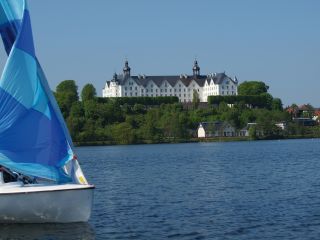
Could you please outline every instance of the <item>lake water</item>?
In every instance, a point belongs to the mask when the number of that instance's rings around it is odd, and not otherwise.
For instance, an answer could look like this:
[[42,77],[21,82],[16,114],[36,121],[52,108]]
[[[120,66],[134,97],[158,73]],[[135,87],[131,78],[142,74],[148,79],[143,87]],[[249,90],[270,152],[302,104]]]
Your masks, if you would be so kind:
[[90,222],[86,224],[7,225],[0,225],[0,239],[174,239],[320,239],[320,176],[319,139],[302,140],[268,141],[244,142],[147,145],[92,147],[77,148],[76,151],[88,180],[96,185],[94,208]]

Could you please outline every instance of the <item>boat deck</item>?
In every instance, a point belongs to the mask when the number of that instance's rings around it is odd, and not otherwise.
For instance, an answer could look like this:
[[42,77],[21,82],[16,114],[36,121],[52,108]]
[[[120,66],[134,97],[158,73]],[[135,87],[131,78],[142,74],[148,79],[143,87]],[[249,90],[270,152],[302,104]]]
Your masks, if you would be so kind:
[[28,194],[26,193],[40,192],[61,191],[70,190],[74,190],[93,189],[95,185],[91,185],[71,184],[52,185],[44,184],[25,184],[18,182],[14,182],[10,183],[0,184],[0,195],[6,194],[23,193]]

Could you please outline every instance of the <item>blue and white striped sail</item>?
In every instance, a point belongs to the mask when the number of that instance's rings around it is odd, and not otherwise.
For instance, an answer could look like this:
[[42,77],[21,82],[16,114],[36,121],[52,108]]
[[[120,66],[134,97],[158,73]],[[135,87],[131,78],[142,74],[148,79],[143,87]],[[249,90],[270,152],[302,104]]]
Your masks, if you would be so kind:
[[73,158],[72,146],[72,142],[59,108],[48,85],[46,78],[38,61],[35,54],[29,11],[26,4],[26,0],[0,0],[0,32],[8,58],[0,80],[0,164],[15,171],[28,175],[53,180],[59,182],[68,181],[69,177],[64,174],[62,168],[67,162]]

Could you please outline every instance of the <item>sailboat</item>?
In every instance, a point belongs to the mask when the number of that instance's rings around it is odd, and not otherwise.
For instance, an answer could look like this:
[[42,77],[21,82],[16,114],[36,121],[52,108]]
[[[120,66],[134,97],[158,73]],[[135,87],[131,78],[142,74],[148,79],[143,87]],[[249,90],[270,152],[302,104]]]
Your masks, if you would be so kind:
[[8,56],[0,81],[0,223],[48,223],[85,222],[89,219],[92,207],[94,186],[88,183],[82,171],[74,152],[71,138],[57,103],[50,89],[45,75],[35,54],[29,11],[25,0],[0,0],[0,32],[5,50]]

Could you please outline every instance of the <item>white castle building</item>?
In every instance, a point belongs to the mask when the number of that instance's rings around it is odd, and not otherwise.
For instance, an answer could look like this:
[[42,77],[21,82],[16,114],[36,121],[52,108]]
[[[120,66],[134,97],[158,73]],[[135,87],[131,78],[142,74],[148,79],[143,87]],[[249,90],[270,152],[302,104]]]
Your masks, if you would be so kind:
[[229,77],[224,73],[214,73],[207,75],[200,75],[200,68],[196,59],[193,68],[193,75],[188,75],[184,74],[173,76],[147,76],[145,75],[131,76],[131,70],[127,61],[125,62],[125,66],[123,69],[123,74],[119,75],[115,73],[112,80],[106,82],[105,86],[102,92],[102,97],[139,97],[146,96],[150,97],[165,96],[175,96],[179,98],[180,102],[191,102],[193,98],[193,92],[197,91],[201,102],[207,102],[207,97],[213,95],[237,95],[238,81],[236,77],[233,79]]

